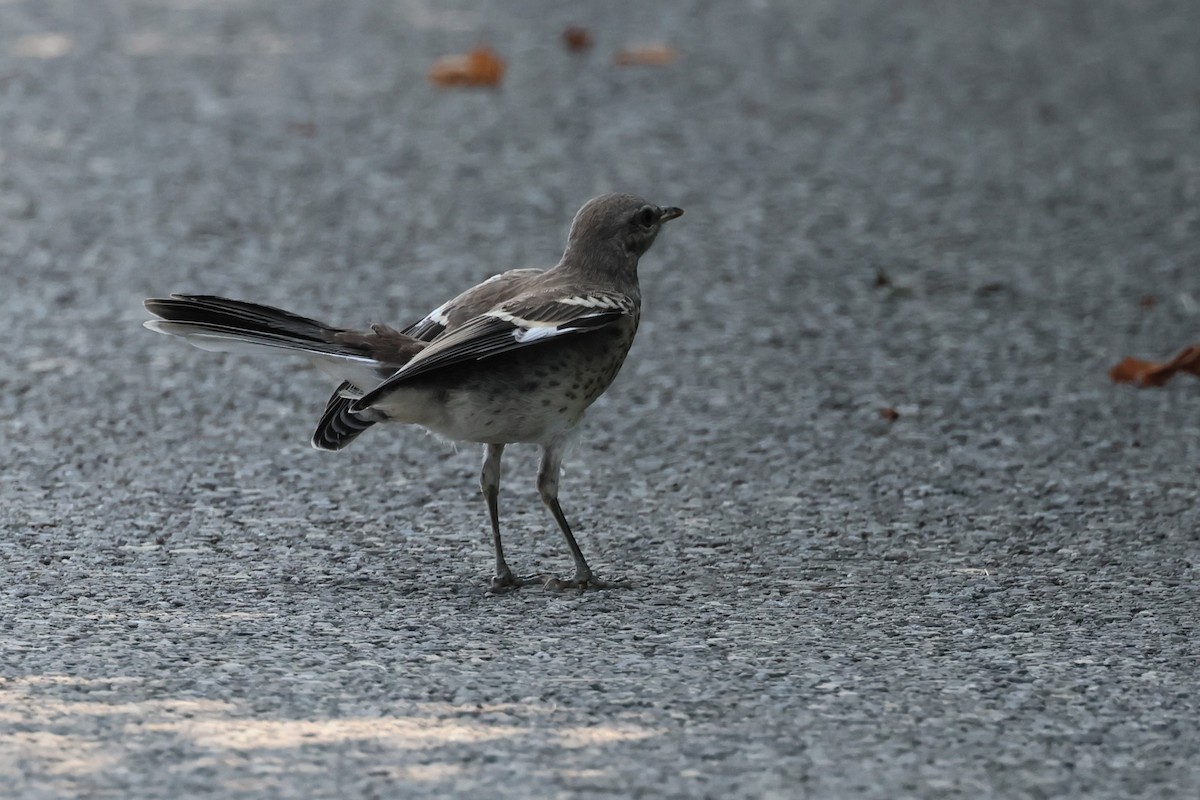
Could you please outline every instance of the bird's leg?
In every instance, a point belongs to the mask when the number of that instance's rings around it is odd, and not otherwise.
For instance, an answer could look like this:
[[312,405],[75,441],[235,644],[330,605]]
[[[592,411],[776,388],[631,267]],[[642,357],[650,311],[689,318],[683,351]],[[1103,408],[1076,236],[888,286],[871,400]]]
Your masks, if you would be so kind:
[[481,488],[486,501],[492,530],[496,563],[495,572],[489,591],[496,592],[507,591],[535,581],[537,579],[524,579],[516,577],[507,564],[504,556],[499,523],[498,499],[501,468],[501,459],[504,448],[504,444],[488,444],[485,449],[485,455],[481,475]]
[[490,590],[495,592],[513,588],[519,585],[505,560],[500,532],[498,502],[501,462],[504,444],[490,444],[485,446],[485,455],[480,480],[481,487],[487,506],[493,537],[496,563],[495,574],[492,580]]
[[617,585],[596,578],[586,561],[558,501],[558,492],[561,463],[566,443],[556,442],[544,448],[542,461],[538,476],[538,490],[543,501],[550,511],[563,534],[575,564],[575,574],[572,579],[565,581],[552,577],[546,580],[545,587],[549,589],[577,588],[581,591],[588,588],[610,588]]

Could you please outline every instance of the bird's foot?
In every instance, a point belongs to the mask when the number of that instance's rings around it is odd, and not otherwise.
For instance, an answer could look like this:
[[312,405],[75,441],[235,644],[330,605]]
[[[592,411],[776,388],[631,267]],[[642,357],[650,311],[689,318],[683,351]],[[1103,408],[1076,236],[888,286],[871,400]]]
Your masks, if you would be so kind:
[[544,580],[543,587],[548,590],[559,591],[574,589],[582,593],[588,590],[631,588],[629,583],[617,581],[606,581],[598,578],[589,572],[585,573],[577,573],[573,578],[566,580],[551,576]]
[[493,577],[488,592],[495,594],[513,591],[523,586],[542,583],[544,579],[540,576],[532,576],[524,577],[518,576],[506,569],[500,571]]

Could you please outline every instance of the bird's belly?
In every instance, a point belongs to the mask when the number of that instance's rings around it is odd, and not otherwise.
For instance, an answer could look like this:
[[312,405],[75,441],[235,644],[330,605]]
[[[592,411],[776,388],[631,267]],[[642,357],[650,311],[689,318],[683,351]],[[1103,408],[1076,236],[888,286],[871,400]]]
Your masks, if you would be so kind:
[[414,423],[453,440],[485,443],[548,442],[576,426],[586,410],[614,380],[633,338],[629,336],[606,336],[539,347],[536,355],[527,349],[439,371],[391,393],[376,406],[393,421]]

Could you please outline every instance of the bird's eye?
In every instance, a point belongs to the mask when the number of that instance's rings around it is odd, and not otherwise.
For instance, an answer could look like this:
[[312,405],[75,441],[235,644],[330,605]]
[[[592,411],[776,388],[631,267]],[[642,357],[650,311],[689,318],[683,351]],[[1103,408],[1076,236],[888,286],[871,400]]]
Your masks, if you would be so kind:
[[659,213],[657,209],[652,206],[644,206],[635,214],[632,220],[634,224],[644,228],[651,228],[659,217]]

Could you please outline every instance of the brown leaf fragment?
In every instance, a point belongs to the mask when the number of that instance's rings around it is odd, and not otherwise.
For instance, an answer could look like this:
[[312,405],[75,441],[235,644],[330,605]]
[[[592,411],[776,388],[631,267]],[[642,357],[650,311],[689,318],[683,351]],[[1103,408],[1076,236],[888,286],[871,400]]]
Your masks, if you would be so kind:
[[678,57],[677,51],[669,45],[662,43],[646,43],[631,46],[617,52],[615,58],[616,64],[620,66],[664,66],[673,63]]
[[1139,300],[1139,306],[1144,309],[1152,309],[1157,303],[1157,298],[1153,295],[1148,294],[1142,296]]
[[1131,357],[1127,357],[1110,369],[1109,376],[1115,383],[1138,383],[1144,375],[1156,366],[1154,363]]
[[496,52],[486,46],[479,46],[462,55],[448,56],[437,59],[428,73],[429,80],[435,85],[441,87],[497,87],[501,83],[506,65]]
[[880,408],[879,413],[882,418],[890,422],[894,422],[900,418],[900,413],[891,407]]
[[590,48],[593,43],[591,35],[587,29],[579,26],[569,26],[563,31],[562,38],[563,43],[567,50],[571,52],[578,53]]
[[1194,345],[1183,350],[1174,358],[1168,362],[1162,363],[1151,362],[1129,357],[1124,359],[1110,370],[1110,377],[1116,383],[1134,383],[1141,387],[1161,387],[1178,372],[1186,372],[1200,377],[1200,345]]

